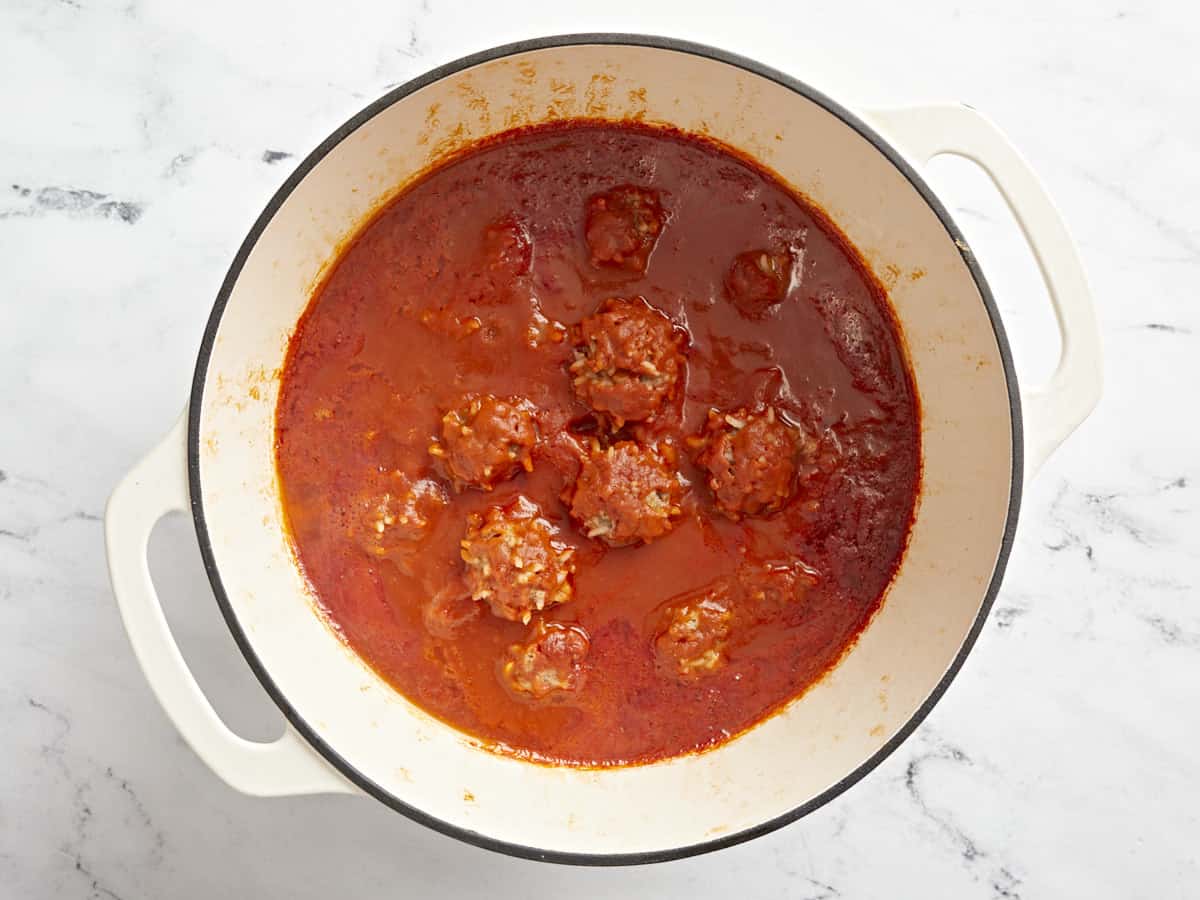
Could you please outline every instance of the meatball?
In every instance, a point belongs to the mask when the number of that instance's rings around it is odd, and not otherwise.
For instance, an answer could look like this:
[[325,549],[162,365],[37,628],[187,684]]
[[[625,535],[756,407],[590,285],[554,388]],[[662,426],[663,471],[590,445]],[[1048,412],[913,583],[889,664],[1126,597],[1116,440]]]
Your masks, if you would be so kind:
[[422,618],[427,631],[436,638],[452,639],[462,627],[475,620],[481,615],[481,606],[468,596],[461,583],[455,583],[444,587],[433,595],[422,608]]
[[[681,485],[673,464],[658,446],[644,446],[632,441],[622,441],[606,448],[594,443],[589,453],[584,457],[570,497],[570,515],[589,538],[598,538],[611,546],[622,546],[652,540],[669,532],[680,513]],[[668,447],[666,455],[673,455]]]
[[529,233],[524,224],[513,216],[505,216],[489,225],[485,230],[483,239],[485,256],[488,261],[489,270],[500,278],[513,279],[530,272],[532,257],[532,243]]
[[488,306],[507,305],[515,300],[523,279],[531,271],[533,248],[529,232],[524,223],[514,215],[507,215],[490,222],[478,235],[478,255],[480,264],[458,273],[458,281],[453,293],[473,304]]
[[573,597],[574,549],[555,539],[556,530],[542,515],[538,505],[519,495],[512,503],[502,507],[492,507],[483,514],[471,514],[461,548],[461,556],[465,565],[465,580],[471,599],[486,602],[497,617],[528,623],[535,612],[569,601]]
[[446,413],[442,419],[442,437],[431,445],[429,453],[442,462],[445,471],[457,490],[472,487],[490,491],[498,483],[513,477],[521,471],[532,471],[531,451],[538,439],[532,404],[520,398],[501,399],[488,395],[466,397],[462,405]]
[[500,678],[505,687],[518,696],[538,700],[553,694],[578,691],[582,686],[584,676],[582,664],[590,649],[590,640],[581,626],[547,622],[540,618],[531,630],[525,642],[510,646],[500,665]]
[[394,470],[382,475],[382,483],[373,485],[373,491],[356,502],[357,512],[350,524],[352,535],[367,553],[380,557],[414,544],[425,535],[433,520],[448,501],[444,489],[436,481],[429,479],[412,480],[401,472]]
[[727,662],[726,647],[730,634],[733,617],[730,583],[723,580],[698,590],[683,595],[669,602],[663,610],[654,642],[654,647],[660,664],[675,676],[688,680],[712,673]]
[[639,274],[646,272],[649,257],[663,229],[666,219],[666,214],[655,191],[630,185],[622,185],[588,198],[585,237],[591,252],[591,262],[598,267],[613,267]]
[[864,391],[882,395],[881,400],[886,399],[897,387],[896,365],[892,361],[890,346],[894,339],[888,335],[886,325],[853,304],[848,298],[828,291],[816,298],[816,304],[823,317],[827,333],[834,344],[839,358],[852,375],[854,385]]
[[735,257],[725,278],[725,290],[728,297],[746,318],[759,318],[785,298],[791,281],[791,260],[787,255],[772,253],[766,250],[753,250],[739,254]]
[[651,418],[676,391],[684,365],[680,334],[668,317],[641,298],[610,298],[593,314],[583,319],[579,326],[575,360],[570,367],[575,392],[579,399],[593,409],[612,418],[618,428],[628,421],[641,421]]
[[757,613],[767,613],[786,608],[803,600],[811,589],[821,582],[819,573],[800,559],[792,559],[785,562],[746,562],[738,566],[737,576],[741,589],[739,597],[752,607],[757,607]]
[[764,516],[776,512],[789,502],[795,490],[797,458],[802,436],[798,429],[784,422],[772,406],[751,411],[740,409],[732,413],[710,411],[705,429],[693,442],[701,448],[695,463],[704,470],[718,510],[730,519],[738,520],[745,516]]

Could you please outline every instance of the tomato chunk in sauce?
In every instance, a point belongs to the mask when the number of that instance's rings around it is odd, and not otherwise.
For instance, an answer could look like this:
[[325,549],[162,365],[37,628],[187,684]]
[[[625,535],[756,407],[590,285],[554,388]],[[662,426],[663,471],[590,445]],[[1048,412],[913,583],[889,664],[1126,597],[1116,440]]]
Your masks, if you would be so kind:
[[293,547],[322,611],[344,640],[390,684],[423,709],[501,751],[558,764],[615,765],[641,763],[713,746],[753,725],[800,694],[834,665],[876,611],[905,547],[919,482],[918,407],[902,344],[885,294],[850,244],[821,212],[756,163],[706,139],[644,124],[578,121],[510,132],[463,151],[406,187],[349,244],[312,300],[290,344],[277,411],[277,465]]

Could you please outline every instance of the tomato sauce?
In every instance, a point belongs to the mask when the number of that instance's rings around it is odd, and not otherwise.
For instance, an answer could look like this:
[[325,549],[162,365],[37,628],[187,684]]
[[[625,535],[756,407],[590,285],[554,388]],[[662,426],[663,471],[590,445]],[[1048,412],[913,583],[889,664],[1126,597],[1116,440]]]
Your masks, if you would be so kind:
[[[510,132],[460,153],[405,188],[350,243],[311,302],[290,343],[277,411],[277,462],[285,514],[298,560],[330,625],[378,674],[417,706],[497,749],[548,762],[601,766],[646,762],[712,746],[756,723],[804,691],[834,664],[875,612],[904,550],[919,483],[918,408],[900,337],[884,292],[853,248],[818,210],[754,162],[703,138],[640,124],[576,121]],[[580,323],[616,296],[668,317],[682,355],[676,381],[651,396],[658,413],[632,423],[601,408],[571,378],[580,368]],[[614,443],[630,458],[653,444],[676,471],[655,529],[630,530],[634,543],[613,547],[570,516],[581,456],[602,460]],[[464,557],[496,560],[499,508],[509,505],[532,523],[542,558],[566,572],[545,608],[521,610],[471,599]],[[448,475],[443,434],[467,421],[462,399],[483,396],[507,417],[494,428],[517,448],[488,490]],[[770,469],[771,488],[742,509],[725,489],[755,472],[750,458],[722,484],[719,507],[708,469],[747,443],[746,410],[774,444],[767,468],[803,444],[803,464]],[[636,215],[634,237],[623,244],[608,225]],[[557,651],[561,679],[534,679]]]

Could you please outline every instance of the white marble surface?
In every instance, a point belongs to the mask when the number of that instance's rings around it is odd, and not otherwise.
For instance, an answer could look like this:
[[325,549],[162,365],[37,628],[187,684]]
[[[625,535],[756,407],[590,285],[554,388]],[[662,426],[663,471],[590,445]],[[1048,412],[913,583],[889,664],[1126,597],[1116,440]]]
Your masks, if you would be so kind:
[[[846,4],[737,4],[747,18],[729,22],[716,4],[613,2],[610,15],[557,3],[493,4],[475,12],[434,0],[371,3],[6,0],[0,9],[0,494],[0,897],[201,898],[215,896],[698,897],[1186,898],[1200,896],[1200,436],[1194,395],[1200,380],[1200,66],[1200,8],[1179,2]],[[302,153],[383,89],[466,52],[527,35],[598,29],[674,33],[756,56],[860,104],[962,98],[994,116],[1040,170],[1078,238],[1095,291],[1107,352],[1107,393],[1097,413],[1027,488],[1020,533],[997,608],[959,679],[917,735],[859,786],[802,822],[749,844],[698,859],[634,870],[580,870],[507,859],[434,834],[369,801],[344,797],[259,801],[234,794],[206,770],[166,721],[132,660],[107,583],[99,517],[109,489],[182,408],[203,323],[225,268],[253,218]],[[152,543],[152,563],[186,653],[227,719],[249,737],[270,737],[281,721],[236,654],[207,589],[188,521],[166,521]],[[937,163],[933,171],[992,278],[1026,380],[1045,373],[1055,346],[1050,315],[1026,252],[981,175],[965,164]]]

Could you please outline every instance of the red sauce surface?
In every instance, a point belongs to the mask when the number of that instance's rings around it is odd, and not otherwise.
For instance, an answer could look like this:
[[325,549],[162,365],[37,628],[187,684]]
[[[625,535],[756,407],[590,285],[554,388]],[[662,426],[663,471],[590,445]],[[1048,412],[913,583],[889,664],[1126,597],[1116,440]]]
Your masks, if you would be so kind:
[[[821,214],[761,167],[704,139],[635,124],[572,122],[504,134],[454,157],[404,190],[352,241],[312,301],[291,342],[277,412],[277,460],[285,511],[299,561],[325,614],[349,645],[395,688],[428,712],[485,742],[541,760],[593,766],[644,762],[714,745],[752,725],[806,689],[836,662],[876,610],[906,544],[919,479],[918,413],[912,383],[886,297],[855,252]],[[677,389],[648,422],[617,421],[588,407],[571,383],[580,323],[611,297],[642,298],[677,327],[684,360]],[[679,465],[678,513],[646,543],[612,547],[587,535],[567,514],[582,452],[626,440],[655,444]],[[520,501],[533,501],[542,518],[531,537],[546,560],[568,547],[571,590],[524,622],[503,617],[469,596],[460,541],[496,507]],[[724,419],[769,407],[771,420],[755,420],[765,435],[804,436],[790,496],[751,497],[747,515],[718,509],[696,445]],[[472,394],[518,399],[536,423],[536,444],[519,445],[491,491],[455,483],[429,448],[443,437],[443,417]],[[663,217],[621,244],[594,215],[635,202]],[[505,679],[552,664],[573,667],[563,682],[523,692]],[[606,206],[593,198],[624,184],[639,190]],[[496,434],[529,435],[524,418],[495,429]],[[773,485],[793,473],[763,458]],[[747,466],[727,474],[731,484],[760,470]],[[684,672],[682,657],[706,664]]]

